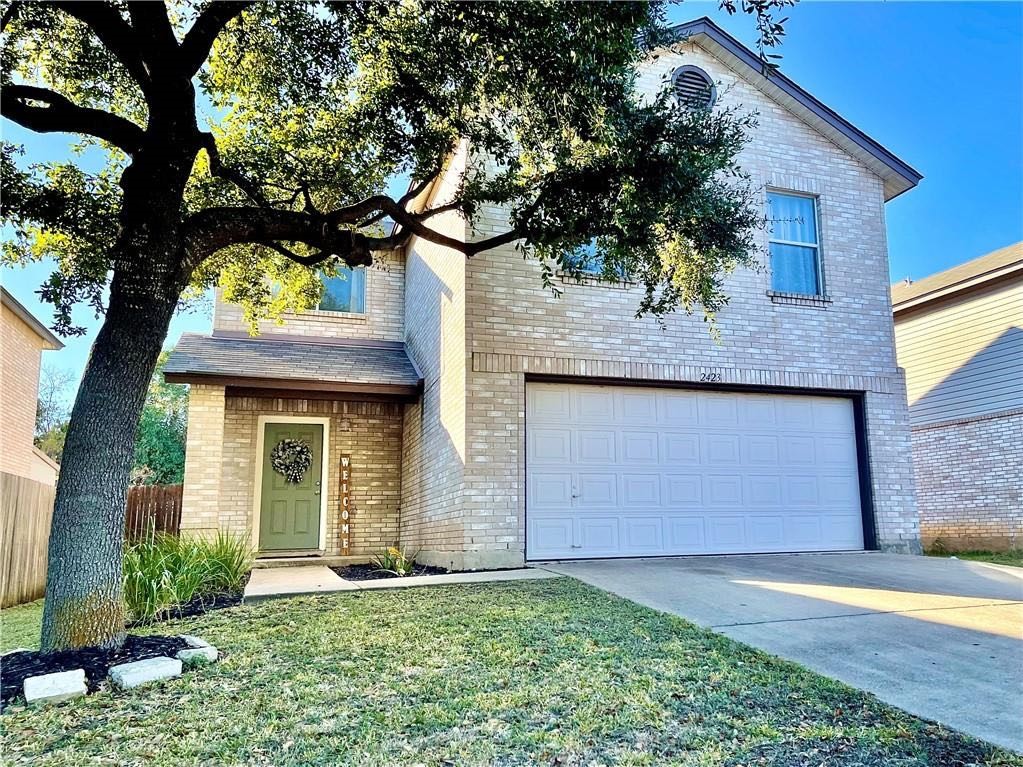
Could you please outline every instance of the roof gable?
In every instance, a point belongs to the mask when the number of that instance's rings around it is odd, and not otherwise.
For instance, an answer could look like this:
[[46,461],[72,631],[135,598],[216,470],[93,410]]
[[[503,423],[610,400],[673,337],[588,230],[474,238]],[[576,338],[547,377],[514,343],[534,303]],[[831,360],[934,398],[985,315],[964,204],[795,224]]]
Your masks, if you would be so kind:
[[699,45],[727,65],[738,71],[743,71],[745,80],[811,126],[882,179],[886,201],[916,186],[923,177],[920,173],[776,69],[764,76],[761,60],[757,55],[708,18],[703,18],[675,26],[675,31]]

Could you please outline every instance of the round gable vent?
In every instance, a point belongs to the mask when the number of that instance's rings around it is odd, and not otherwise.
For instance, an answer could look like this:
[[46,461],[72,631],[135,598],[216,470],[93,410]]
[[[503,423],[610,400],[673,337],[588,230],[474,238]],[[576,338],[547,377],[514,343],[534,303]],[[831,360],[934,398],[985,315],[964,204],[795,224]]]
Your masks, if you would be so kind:
[[672,76],[672,83],[675,94],[680,103],[687,107],[694,109],[708,109],[713,106],[716,96],[716,89],[712,80],[707,73],[698,67],[690,65],[686,65],[676,69]]

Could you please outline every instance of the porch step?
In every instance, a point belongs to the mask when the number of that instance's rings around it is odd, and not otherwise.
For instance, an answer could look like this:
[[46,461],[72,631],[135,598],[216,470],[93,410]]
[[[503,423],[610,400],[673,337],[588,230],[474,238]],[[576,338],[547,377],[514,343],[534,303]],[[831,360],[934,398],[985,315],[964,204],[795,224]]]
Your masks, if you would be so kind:
[[276,557],[261,557],[254,560],[252,569],[260,569],[290,567],[308,567],[312,566],[341,567],[349,565],[370,563],[373,559],[369,556],[298,556]]

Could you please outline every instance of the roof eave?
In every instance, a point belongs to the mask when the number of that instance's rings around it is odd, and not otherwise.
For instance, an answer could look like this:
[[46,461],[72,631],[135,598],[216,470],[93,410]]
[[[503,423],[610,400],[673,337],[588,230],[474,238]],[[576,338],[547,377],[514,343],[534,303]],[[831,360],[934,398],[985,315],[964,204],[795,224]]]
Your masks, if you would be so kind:
[[677,25],[672,29],[692,39],[700,37],[712,54],[741,63],[756,74],[752,82],[772,96],[772,88],[781,96],[790,99],[792,103],[786,103],[784,98],[776,99],[795,112],[802,111],[801,117],[811,124],[816,124],[824,135],[829,135],[828,127],[835,135],[830,137],[843,149],[859,159],[884,181],[884,200],[889,201],[915,187],[923,178],[922,174],[776,69],[765,77],[760,57],[706,17],[695,20]]
[[65,345],[5,288],[0,287],[0,302],[33,330],[45,343],[45,348],[51,350],[61,350]]
[[280,378],[270,378],[184,370],[164,372],[164,378],[169,383],[199,384],[250,389],[302,392],[331,393],[341,395],[369,395],[393,397],[399,399],[416,398],[423,390],[423,380],[415,384],[401,384],[378,382],[355,382],[327,381],[316,379]]

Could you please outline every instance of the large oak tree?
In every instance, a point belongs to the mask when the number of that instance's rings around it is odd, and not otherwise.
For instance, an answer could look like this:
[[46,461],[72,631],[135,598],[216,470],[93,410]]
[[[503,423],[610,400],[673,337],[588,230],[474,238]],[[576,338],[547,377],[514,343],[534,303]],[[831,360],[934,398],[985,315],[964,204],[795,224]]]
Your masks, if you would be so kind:
[[[55,329],[76,334],[72,308],[83,303],[104,315],[70,418],[54,512],[42,637],[43,650],[118,643],[124,638],[121,587],[124,500],[137,428],[148,385],[174,312],[190,293],[218,284],[254,318],[309,306],[319,297],[318,273],[371,263],[378,252],[403,246],[413,236],[448,246],[466,257],[511,242],[546,268],[571,267],[583,247],[595,240],[609,274],[627,273],[647,287],[640,310],[660,315],[675,309],[713,311],[723,303],[722,275],[749,260],[757,214],[736,162],[751,118],[728,110],[692,109],[676,102],[669,88],[647,99],[635,91],[635,70],[657,47],[674,43],[663,3],[457,3],[404,0],[397,2],[13,2],[3,6],[2,116],[31,131],[79,136],[86,152],[66,162],[27,164],[21,147],[3,145],[3,215],[15,234],[3,244],[6,264],[53,257],[59,266],[40,293],[55,306]],[[482,205],[500,205],[510,214],[508,232],[463,243],[431,228],[440,212],[455,210],[471,222]],[[455,146],[468,146],[469,166],[454,196],[425,211],[410,204],[439,174]],[[791,0],[724,1],[722,6],[754,16],[761,43],[771,45],[782,31],[771,15]],[[407,193],[388,194],[399,177],[409,180]]]

